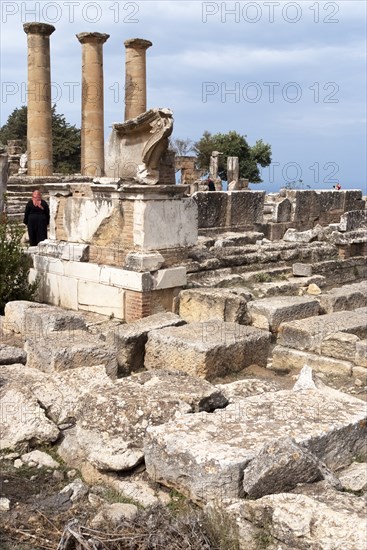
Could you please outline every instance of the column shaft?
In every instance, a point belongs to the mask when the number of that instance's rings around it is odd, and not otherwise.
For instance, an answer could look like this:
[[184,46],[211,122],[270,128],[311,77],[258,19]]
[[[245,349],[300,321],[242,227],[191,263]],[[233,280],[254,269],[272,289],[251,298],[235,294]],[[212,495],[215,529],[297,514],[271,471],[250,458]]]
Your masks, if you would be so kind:
[[125,85],[125,121],[136,117],[146,111],[146,106],[147,102],[146,95],[146,51],[152,44],[150,41],[136,38],[125,41],[126,53],[126,57],[125,68],[126,72]]
[[109,38],[109,34],[95,33],[79,33],[77,37],[82,46],[82,117],[81,140],[81,174],[93,177],[104,175],[104,118],[103,65],[103,44]]
[[51,94],[50,53],[50,46],[49,37],[56,29],[51,25],[36,22],[23,24],[23,28],[27,35],[28,51],[28,96],[27,119],[27,141],[28,163],[28,176],[45,176],[52,175],[53,170],[52,163],[52,127]]

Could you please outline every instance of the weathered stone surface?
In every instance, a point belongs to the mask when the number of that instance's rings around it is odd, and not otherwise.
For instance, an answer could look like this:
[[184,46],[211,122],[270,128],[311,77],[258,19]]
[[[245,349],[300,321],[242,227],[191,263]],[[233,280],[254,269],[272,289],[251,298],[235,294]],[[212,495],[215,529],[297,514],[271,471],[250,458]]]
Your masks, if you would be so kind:
[[[0,405],[1,417],[0,450],[6,449],[13,450],[20,448],[29,441],[42,443],[55,441],[59,435],[59,431],[56,425],[46,417],[45,412],[35,397],[28,388],[17,385],[18,384],[5,383],[1,372],[2,381],[4,384],[0,389]],[[21,365],[22,371],[25,367]]]
[[189,323],[206,321],[215,319],[221,321],[233,322],[241,324],[249,324],[250,319],[247,310],[247,299],[243,296],[237,295],[227,289],[204,288],[206,289],[193,289],[180,291],[179,300],[179,316]]
[[360,282],[349,285],[345,285],[341,287],[334,288],[327,292],[322,294],[319,299],[323,314],[324,313],[330,313],[340,311],[353,310],[358,308],[367,306],[367,281]]
[[344,489],[348,491],[365,492],[367,489],[367,466],[366,462],[360,463],[354,462],[349,466],[341,472],[338,472],[338,476],[341,483]]
[[229,403],[234,403],[250,396],[264,394],[264,393],[278,391],[282,388],[278,382],[268,380],[252,379],[246,379],[248,378],[225,384],[217,384],[216,386],[227,399],[228,399]]
[[367,340],[361,340],[356,343],[356,350],[355,363],[357,366],[367,368]]
[[313,272],[311,264],[306,264],[298,262],[292,265],[292,269],[294,277],[295,276],[308,277],[312,276]]
[[3,324],[4,331],[18,333],[25,337],[43,338],[47,338],[50,333],[59,331],[68,332],[72,332],[75,330],[86,330],[86,326],[84,318],[79,314],[53,306],[24,301],[15,301],[6,303],[5,312],[5,320]]
[[319,311],[319,304],[317,300],[306,296],[293,297],[285,296],[281,296],[249,302],[248,307],[251,317],[253,326],[261,329],[268,330],[272,332],[277,332],[281,323],[298,319],[302,319],[318,315]]
[[187,415],[164,425],[148,428],[145,440],[145,460],[148,473],[154,480],[176,488],[196,501],[205,501],[243,496],[240,486],[243,472],[251,461],[258,455],[266,444],[280,437],[291,436],[297,443],[320,459],[330,468],[349,463],[356,453],[365,454],[365,421],[366,415],[365,404],[358,399],[327,389],[327,391],[314,390],[298,391],[281,391],[244,399],[212,414]]
[[[268,538],[273,540],[274,548],[278,548],[278,544],[285,544],[285,548],[295,550],[355,550],[365,548],[367,542],[364,503],[363,499],[335,491],[330,491],[330,495],[325,496],[325,485],[323,481],[309,486],[303,487],[298,491],[306,491],[310,494],[302,494],[284,493],[266,496],[258,500],[242,500],[229,505],[226,509],[229,519],[235,520],[238,525],[245,524],[250,520],[257,528],[264,528]],[[241,550],[247,550],[246,543],[240,543]]]
[[275,204],[272,220],[272,221],[276,223],[280,223],[289,222],[291,219],[291,214],[292,206],[290,201],[286,198],[281,201],[276,203]]
[[359,339],[356,335],[342,332],[337,332],[334,334],[330,334],[326,336],[321,345],[321,354],[338,359],[342,359],[348,361],[353,361],[355,357],[356,351],[356,346]]
[[[62,413],[59,404],[55,409],[50,405],[50,415],[74,419],[75,426],[67,432],[59,448],[61,457],[73,467],[86,460],[97,468],[117,471],[131,468],[143,460],[143,440],[147,427],[169,421],[178,415],[198,411],[211,411],[217,406],[222,407],[227,404],[226,398],[213,386],[207,382],[192,378],[184,374],[159,372],[149,373],[144,372],[100,386],[93,392],[92,387],[80,397],[76,409],[75,402],[77,391],[74,380],[71,389],[64,383],[65,399],[62,404]],[[66,382],[68,377],[66,372],[62,377]],[[71,390],[75,396],[70,399]],[[78,369],[87,372],[89,369]]]
[[347,316],[344,312],[338,312],[302,320],[298,320],[287,323],[283,323],[279,331],[278,343],[282,345],[301,350],[320,352],[322,342],[327,335],[337,332],[345,332],[357,335],[360,338],[366,338],[367,334],[367,323],[366,325],[367,308],[359,308],[354,311],[348,312]]
[[27,367],[36,368],[45,372],[55,372],[70,369],[99,365],[104,365],[108,375],[112,377],[116,377],[118,368],[115,348],[108,345],[94,336],[82,331],[75,331],[70,334],[64,332],[48,335],[47,339],[29,338],[26,342],[24,347],[27,353]]
[[203,323],[193,323],[183,326],[164,329],[150,332],[146,347],[145,366],[148,370],[155,369],[178,370],[210,380],[216,377],[241,370],[252,364],[266,366],[269,347],[270,335],[258,329],[234,323],[208,321]]
[[[242,484],[246,496],[256,499],[268,494],[274,494],[288,491],[294,488],[301,483],[311,483],[326,478],[333,479],[333,475],[316,457],[296,443],[292,438],[287,437],[275,440],[266,444],[256,457],[245,467]],[[335,484],[339,483],[335,477]]]
[[294,370],[301,370],[306,364],[316,372],[321,372],[327,374],[343,376],[351,376],[353,364],[349,361],[333,358],[294,349],[278,345],[273,348],[272,363],[272,369],[279,371],[288,372]]
[[144,363],[145,347],[148,337],[148,333],[152,330],[160,329],[169,326],[179,326],[185,323],[179,316],[172,313],[160,313],[155,315],[149,316],[138,321],[116,327],[107,334],[106,341],[107,344],[114,347],[117,351],[118,371],[119,375],[126,374],[144,369]]
[[22,364],[26,364],[26,354],[24,350],[11,346],[6,345],[0,343],[0,365]]
[[360,210],[352,210],[343,214],[340,219],[339,228],[340,231],[350,231],[361,228],[367,227],[367,211],[362,209]]
[[309,243],[312,241],[317,239],[317,230],[311,229],[304,231],[298,231],[292,228],[288,228],[283,237],[283,240],[288,242],[305,243]]

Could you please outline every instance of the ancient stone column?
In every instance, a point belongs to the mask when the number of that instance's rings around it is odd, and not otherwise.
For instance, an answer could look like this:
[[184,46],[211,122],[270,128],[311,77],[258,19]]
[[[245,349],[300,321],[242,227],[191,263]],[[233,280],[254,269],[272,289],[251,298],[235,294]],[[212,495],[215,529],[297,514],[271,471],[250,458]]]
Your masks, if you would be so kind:
[[142,39],[137,38],[124,41],[126,49],[126,59],[125,68],[126,72],[125,85],[125,121],[136,117],[146,111],[146,51],[152,44],[150,41]]
[[230,157],[230,155],[227,159],[227,177],[228,183],[234,181],[238,182],[239,178],[239,161],[238,157]]
[[22,25],[27,36],[28,48],[28,98],[27,123],[28,176],[47,176],[52,175],[52,131],[51,98],[50,51],[49,37],[54,31],[56,27],[44,23],[33,22]]
[[109,35],[95,32],[83,32],[76,35],[79,41],[82,45],[82,117],[81,140],[81,174],[92,177],[104,175],[104,103],[103,99],[104,95],[103,90],[103,45],[109,37]]

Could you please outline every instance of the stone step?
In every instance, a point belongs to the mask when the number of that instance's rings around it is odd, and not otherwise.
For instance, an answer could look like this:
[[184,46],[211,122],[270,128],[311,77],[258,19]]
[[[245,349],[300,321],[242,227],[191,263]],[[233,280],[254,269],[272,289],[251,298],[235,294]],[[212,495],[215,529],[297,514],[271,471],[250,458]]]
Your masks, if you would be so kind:
[[313,317],[319,314],[320,306],[319,302],[315,297],[301,296],[278,296],[274,297],[251,301],[247,304],[252,323],[255,327],[275,333],[277,332],[281,323],[298,319],[304,319],[309,317]]
[[367,307],[363,307],[347,313],[343,311],[312,317],[306,319],[283,323],[279,329],[277,344],[302,351],[311,351],[317,353],[321,353],[321,349],[322,343],[327,336],[340,332],[357,335],[359,339],[367,339]]
[[339,311],[348,311],[367,306],[367,281],[363,281],[352,284],[334,288],[325,293],[321,294],[318,298],[321,308],[321,313],[331,313]]

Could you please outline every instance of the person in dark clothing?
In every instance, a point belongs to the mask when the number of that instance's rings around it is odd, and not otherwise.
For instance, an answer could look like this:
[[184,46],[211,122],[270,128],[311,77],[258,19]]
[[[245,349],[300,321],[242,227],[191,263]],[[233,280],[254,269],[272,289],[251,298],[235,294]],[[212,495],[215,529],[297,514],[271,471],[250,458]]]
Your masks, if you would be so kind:
[[209,177],[207,181],[208,185],[208,190],[211,191],[215,191],[215,186],[214,181],[210,178]]
[[47,227],[49,224],[50,219],[49,206],[42,198],[40,190],[35,190],[32,194],[32,199],[28,201],[25,210],[23,223],[27,226],[30,246],[36,246],[41,241],[47,239]]

